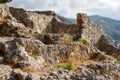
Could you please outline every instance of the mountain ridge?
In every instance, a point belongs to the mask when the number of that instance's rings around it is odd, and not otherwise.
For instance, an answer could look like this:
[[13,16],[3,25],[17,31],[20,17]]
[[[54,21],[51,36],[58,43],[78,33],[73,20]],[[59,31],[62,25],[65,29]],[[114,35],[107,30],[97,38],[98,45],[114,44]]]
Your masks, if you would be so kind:
[[[116,20],[108,17],[105,17],[97,15],[93,15],[89,16],[92,21],[96,24],[101,25],[103,26],[103,30],[110,38],[111,40],[111,38],[118,41],[120,40],[120,26],[119,28],[120,24],[120,20]],[[69,19],[71,23],[76,24],[77,24],[77,23],[76,19],[72,19],[68,18]]]

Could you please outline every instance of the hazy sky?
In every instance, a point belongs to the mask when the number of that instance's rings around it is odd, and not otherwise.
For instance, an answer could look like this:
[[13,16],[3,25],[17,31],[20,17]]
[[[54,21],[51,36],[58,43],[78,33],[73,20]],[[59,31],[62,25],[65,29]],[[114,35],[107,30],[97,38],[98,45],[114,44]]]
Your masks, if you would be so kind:
[[18,7],[27,9],[28,10],[52,10],[61,15],[69,18],[76,18],[76,13],[80,12],[81,13],[87,13],[89,15],[98,15],[110,17],[115,19],[119,19],[120,21],[120,0],[14,0],[10,3],[8,4],[11,6]]

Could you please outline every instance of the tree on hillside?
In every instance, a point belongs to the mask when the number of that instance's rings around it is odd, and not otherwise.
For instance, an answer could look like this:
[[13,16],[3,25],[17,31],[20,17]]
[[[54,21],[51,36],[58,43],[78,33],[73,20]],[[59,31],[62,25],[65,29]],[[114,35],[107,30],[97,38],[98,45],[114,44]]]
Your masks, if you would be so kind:
[[11,2],[13,0],[0,0],[0,3],[4,4],[3,3]]

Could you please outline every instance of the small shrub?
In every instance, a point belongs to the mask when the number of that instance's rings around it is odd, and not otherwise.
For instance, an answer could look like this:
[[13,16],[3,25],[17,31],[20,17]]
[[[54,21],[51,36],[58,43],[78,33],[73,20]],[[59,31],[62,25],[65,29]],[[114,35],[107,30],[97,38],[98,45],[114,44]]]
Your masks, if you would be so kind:
[[70,60],[67,60],[65,64],[62,64],[60,65],[61,64],[57,65],[58,70],[59,69],[72,70],[74,70],[76,68],[76,64],[74,60],[68,59]]
[[76,41],[83,45],[84,44],[84,40],[81,38],[80,38]]
[[37,72],[39,70],[36,68],[32,65],[31,65],[28,67],[21,68],[23,72]]
[[64,36],[66,34],[63,32],[61,32],[61,36]]

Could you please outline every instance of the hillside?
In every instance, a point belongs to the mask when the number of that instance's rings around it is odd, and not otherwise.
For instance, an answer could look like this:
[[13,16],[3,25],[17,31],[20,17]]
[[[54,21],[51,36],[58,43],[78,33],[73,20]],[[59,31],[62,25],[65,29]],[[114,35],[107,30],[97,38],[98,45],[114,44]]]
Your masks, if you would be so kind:
[[0,59],[0,80],[112,80],[119,80],[120,78],[120,53],[120,45],[116,43],[115,45],[114,42],[110,42],[104,34],[104,33],[101,26],[93,23],[86,14],[81,13],[77,13],[77,24],[73,24],[63,17],[60,16],[53,11],[27,11],[21,8],[17,8],[9,7],[5,4],[0,4]]
[[95,15],[94,16],[90,16],[91,20],[95,23],[98,24],[103,25],[103,28],[104,32],[111,36],[112,38],[116,40],[120,40],[120,21],[118,20],[110,19],[112,18],[103,17]]

